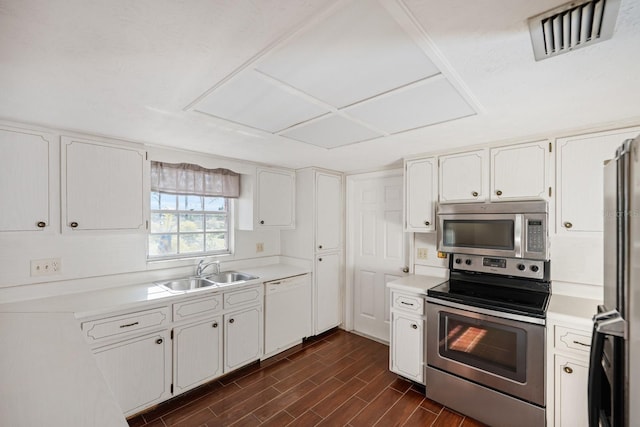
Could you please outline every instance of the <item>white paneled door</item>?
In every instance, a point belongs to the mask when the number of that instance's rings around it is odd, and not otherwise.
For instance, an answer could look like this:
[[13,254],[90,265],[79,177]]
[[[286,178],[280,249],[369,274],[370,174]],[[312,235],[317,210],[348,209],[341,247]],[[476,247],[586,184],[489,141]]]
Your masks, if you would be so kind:
[[352,312],[353,320],[352,327],[356,331],[384,341],[389,341],[390,304],[389,291],[386,284],[405,275],[403,269],[408,265],[406,258],[408,251],[406,246],[407,242],[403,228],[403,179],[402,170],[371,174],[367,174],[349,177],[349,261],[351,265],[348,271],[351,276],[348,283],[352,285]]

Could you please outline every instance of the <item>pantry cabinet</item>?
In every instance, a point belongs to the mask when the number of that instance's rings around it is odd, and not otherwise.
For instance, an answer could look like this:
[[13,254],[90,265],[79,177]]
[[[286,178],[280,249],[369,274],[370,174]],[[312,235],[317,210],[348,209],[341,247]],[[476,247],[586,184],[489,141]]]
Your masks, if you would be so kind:
[[542,141],[533,143],[494,148],[490,150],[491,177],[490,182],[491,193],[490,200],[495,201],[536,199],[546,199],[549,195],[549,176],[550,145],[548,141]]
[[439,158],[439,200],[442,203],[457,202],[481,202],[488,199],[488,184],[487,155],[487,150],[476,150],[474,151],[441,156]]
[[99,368],[125,415],[131,415],[154,404],[167,399],[171,396],[171,342],[168,330],[164,330],[155,333],[125,340],[117,343],[97,348],[93,351]]
[[0,216],[0,232],[9,231],[41,231],[51,226],[51,205],[54,197],[52,173],[57,170],[55,162],[57,156],[56,141],[52,135],[34,131],[8,127],[0,127],[0,150],[2,154],[0,158],[0,200],[2,200],[3,210]]
[[436,218],[435,214],[435,210],[437,198],[437,164],[435,158],[424,158],[426,159],[409,160],[405,162],[405,231],[412,232],[426,232],[435,231]]
[[315,275],[314,298],[315,328],[315,334],[318,334],[337,326],[342,323],[342,304],[341,281],[341,261],[340,253],[335,252],[319,255],[316,258],[314,271]]
[[223,346],[223,329],[222,316],[215,316],[186,325],[174,328],[173,332],[174,348],[173,356],[174,376],[174,393],[180,393],[219,376],[223,374],[223,356],[222,352]]
[[556,144],[557,150],[557,201],[556,230],[557,234],[574,235],[583,235],[590,232],[603,232],[603,165],[605,160],[614,158],[616,149],[621,146],[625,139],[637,137],[640,133],[640,127],[617,130],[557,139]]
[[149,198],[148,183],[148,164],[145,151],[134,147],[62,137],[62,190],[63,212],[63,231],[100,230],[114,230],[141,232],[146,231],[146,212]]

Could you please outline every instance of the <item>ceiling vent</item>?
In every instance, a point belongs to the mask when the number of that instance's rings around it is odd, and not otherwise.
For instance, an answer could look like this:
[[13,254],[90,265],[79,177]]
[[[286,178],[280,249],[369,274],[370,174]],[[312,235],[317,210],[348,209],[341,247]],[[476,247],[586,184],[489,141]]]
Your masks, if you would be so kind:
[[612,37],[619,7],[620,0],[593,0],[585,2],[571,2],[528,19],[535,59],[537,61],[564,53],[602,41]]

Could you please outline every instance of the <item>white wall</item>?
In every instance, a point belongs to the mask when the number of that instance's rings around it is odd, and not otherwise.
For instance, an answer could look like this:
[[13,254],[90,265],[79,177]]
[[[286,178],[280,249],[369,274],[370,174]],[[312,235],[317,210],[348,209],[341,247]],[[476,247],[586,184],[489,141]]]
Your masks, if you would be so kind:
[[[94,278],[91,282],[99,283],[101,287],[138,282],[160,277],[170,278],[182,274],[189,274],[197,263],[199,258],[168,261],[146,262],[147,233],[98,232],[60,233],[60,192],[58,187],[51,197],[53,211],[52,226],[43,232],[0,233],[0,302],[7,295],[20,294],[24,298],[38,297],[45,288],[48,295],[56,294],[58,288],[62,293],[89,287],[87,278]],[[233,255],[217,257],[223,263],[233,261],[276,256],[280,254],[280,230],[236,231]],[[224,167],[243,174],[242,179],[254,179],[256,164],[197,153],[162,148],[150,146],[146,147],[150,160],[197,163],[205,167]],[[61,273],[52,276],[31,277],[30,272],[31,259],[61,258]],[[61,134],[77,136],[87,139],[114,142],[105,138],[49,129],[37,128],[54,134],[58,142]],[[60,171],[57,167],[50,176],[57,187],[60,182]],[[263,243],[264,251],[256,252],[256,243]],[[15,287],[21,288],[17,293]],[[134,274],[146,272],[150,274]]]

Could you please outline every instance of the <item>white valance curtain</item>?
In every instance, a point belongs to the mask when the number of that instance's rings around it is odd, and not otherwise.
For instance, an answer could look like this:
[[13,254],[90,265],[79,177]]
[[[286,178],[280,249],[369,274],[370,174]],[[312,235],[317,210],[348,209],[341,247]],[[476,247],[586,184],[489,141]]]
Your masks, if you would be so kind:
[[151,191],[163,192],[173,194],[184,194],[219,197],[238,198],[240,193],[240,174],[227,169],[207,169],[197,165],[185,163],[175,164],[151,161]]

